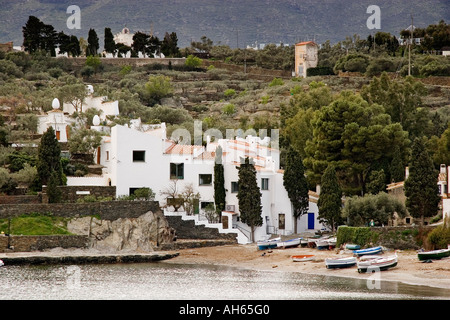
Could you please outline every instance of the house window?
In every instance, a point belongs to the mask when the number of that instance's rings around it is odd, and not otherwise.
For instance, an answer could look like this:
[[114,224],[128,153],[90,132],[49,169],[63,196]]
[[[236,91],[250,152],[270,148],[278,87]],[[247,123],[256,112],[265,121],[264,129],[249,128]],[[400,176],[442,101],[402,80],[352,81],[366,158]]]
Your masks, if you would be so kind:
[[231,193],[237,193],[238,191],[238,182],[234,181],[235,182],[231,182]]
[[134,150],[133,153],[133,162],[145,162],[145,151],[140,151]]
[[269,190],[269,178],[262,178],[261,181],[261,190]]
[[212,174],[199,174],[199,185],[211,185],[212,183]]
[[203,210],[207,208],[209,206],[215,207],[214,206],[214,202],[201,202],[200,205],[201,209]]
[[184,163],[170,163],[170,179],[184,179]]
[[106,161],[109,161],[109,151],[106,151]]

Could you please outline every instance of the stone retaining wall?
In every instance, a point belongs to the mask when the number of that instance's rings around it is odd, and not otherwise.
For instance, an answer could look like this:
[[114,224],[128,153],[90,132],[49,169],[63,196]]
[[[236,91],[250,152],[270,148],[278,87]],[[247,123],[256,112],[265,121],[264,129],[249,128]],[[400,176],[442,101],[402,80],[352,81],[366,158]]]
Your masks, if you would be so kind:
[[[73,203],[78,201],[77,200],[84,197],[88,195],[90,196],[94,196],[97,198],[101,197],[102,198],[111,197],[109,198],[114,198],[116,194],[116,186],[58,186],[58,188],[61,192],[62,197],[61,200],[63,202],[69,202]],[[47,186],[42,186],[42,203],[48,203]]]
[[[67,235],[59,235],[37,236],[13,236],[0,236],[0,252],[14,251],[15,252],[25,252],[38,251],[46,249],[50,249],[59,247],[62,248],[89,248],[89,236]],[[8,237],[9,239],[9,248],[8,245]]]
[[78,217],[90,215],[96,215],[105,220],[116,220],[120,218],[136,218],[149,211],[155,212],[160,211],[159,203],[154,201],[107,201],[103,202],[81,203],[61,203],[51,204],[47,203],[37,204],[17,204],[13,205],[7,204],[0,204],[0,219],[19,216],[23,214],[38,213],[46,214],[50,213],[55,216],[66,217]]
[[236,241],[237,233],[219,233],[218,229],[212,228],[207,228],[203,225],[195,225],[195,222],[192,220],[182,220],[181,216],[165,216],[170,226],[176,230],[177,239],[215,239],[232,240]]

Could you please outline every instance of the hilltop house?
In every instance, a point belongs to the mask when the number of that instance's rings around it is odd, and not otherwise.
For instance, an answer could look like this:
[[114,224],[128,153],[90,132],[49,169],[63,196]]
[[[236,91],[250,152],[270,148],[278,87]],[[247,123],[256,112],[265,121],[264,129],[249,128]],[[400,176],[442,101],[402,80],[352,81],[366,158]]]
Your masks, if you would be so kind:
[[317,67],[318,61],[318,46],[315,42],[311,41],[301,42],[295,45],[295,76],[298,77],[300,76],[305,78],[307,75],[307,69],[310,68]]
[[[101,111],[101,113],[99,116],[101,121],[106,121],[107,116],[119,116],[119,107],[118,100],[112,101],[108,101],[108,96],[101,96],[95,97],[93,94],[94,90],[92,85],[86,85],[87,95],[81,104],[79,112],[84,112],[89,109],[94,108]],[[69,115],[71,115],[76,111],[74,105],[71,103],[63,103],[63,112]]]
[[[60,142],[68,142],[70,131],[70,127],[76,120],[70,116],[75,112],[75,108],[73,104],[69,103],[63,103],[63,107],[61,111],[59,99],[55,98],[52,102],[52,110],[42,115],[38,115],[38,133],[43,134],[51,125],[55,131],[57,140]],[[94,108],[101,111],[99,118],[101,122],[107,121],[107,116],[115,116],[119,115],[119,110],[118,101],[108,101],[107,96],[95,97],[93,95],[94,90],[91,84],[86,86],[87,94],[81,105],[80,112],[84,112],[89,109]]]
[[[293,233],[294,228],[291,204],[283,184],[283,172],[280,168],[279,150],[269,146],[269,138],[261,139],[252,135],[245,138],[216,139],[212,142],[210,136],[206,136],[206,145],[183,145],[166,138],[166,128],[164,123],[157,125],[143,125],[138,119],[129,126],[117,125],[112,127],[110,136],[104,137],[96,157],[104,167],[102,177],[97,177],[95,181],[90,177],[68,177],[67,185],[86,185],[94,183],[116,186],[116,196],[133,194],[135,190],[145,187],[151,188],[155,194],[155,200],[159,201],[166,213],[175,211],[169,196],[162,194],[162,190],[170,190],[179,195],[190,186],[193,192],[200,195],[193,212],[202,215],[209,204],[214,204],[214,168],[216,147],[220,146],[223,151],[222,156],[226,193],[226,207],[222,214],[227,220],[227,224],[249,234],[251,228],[239,221],[239,208],[237,196],[238,184],[238,172],[237,168],[246,156],[254,161],[257,174],[257,181],[261,191],[263,225],[255,231],[255,240],[266,238],[271,234],[287,235]],[[298,232],[321,229],[322,225],[318,222],[317,194],[310,191],[309,213],[299,219]]]
[[63,143],[68,141],[70,129],[69,128],[71,121],[67,118],[64,113],[60,108],[60,103],[58,99],[54,98],[52,102],[52,110],[43,115],[38,115],[38,125],[37,132],[42,135],[49,127],[53,127],[58,141]]

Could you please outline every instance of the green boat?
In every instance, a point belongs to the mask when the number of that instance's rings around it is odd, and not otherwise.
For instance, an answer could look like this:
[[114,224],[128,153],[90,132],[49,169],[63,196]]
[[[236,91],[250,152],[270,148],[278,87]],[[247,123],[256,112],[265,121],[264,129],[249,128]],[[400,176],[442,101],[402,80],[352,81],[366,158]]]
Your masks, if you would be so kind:
[[449,248],[445,249],[422,252],[419,252],[418,255],[419,260],[424,261],[424,260],[433,259],[441,259],[450,256],[450,245]]

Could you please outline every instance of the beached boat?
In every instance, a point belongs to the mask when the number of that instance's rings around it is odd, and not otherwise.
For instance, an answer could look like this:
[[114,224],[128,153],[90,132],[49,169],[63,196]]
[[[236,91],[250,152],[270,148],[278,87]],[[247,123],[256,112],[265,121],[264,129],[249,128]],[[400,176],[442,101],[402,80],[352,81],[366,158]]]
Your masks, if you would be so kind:
[[307,246],[309,241],[308,239],[300,238],[300,245],[303,247]]
[[450,256],[450,244],[447,249],[443,249],[430,251],[419,252],[418,255],[419,260],[424,261],[422,260],[435,259],[441,259]]
[[314,255],[294,255],[291,257],[294,262],[299,262],[310,261],[314,259]]
[[335,237],[333,238],[331,238],[327,240],[329,248],[330,249],[331,249],[335,247],[336,247],[337,238]]
[[277,243],[281,241],[281,237],[276,238],[260,241],[257,242],[257,247],[259,250],[263,250],[275,248],[277,247]]
[[346,244],[345,248],[349,250],[359,250],[360,248],[360,246],[356,244]]
[[372,255],[380,253],[383,251],[381,246],[377,247],[375,247],[364,249],[356,250],[355,249],[354,254],[358,256],[368,255]]
[[4,263],[1,259],[0,261],[0,267],[5,265],[4,264]]
[[356,257],[346,257],[344,258],[329,258],[325,259],[325,264],[327,269],[340,268],[345,268],[354,266],[358,263]]
[[322,238],[321,238],[316,241],[316,245],[317,249],[321,250],[326,249],[330,248],[329,247],[328,239]]
[[296,247],[300,245],[300,238],[296,238],[294,239],[287,240],[285,241],[281,241],[277,243],[277,247],[280,248],[291,248]]
[[360,273],[364,273],[368,271],[370,272],[377,271],[382,271],[397,266],[398,262],[398,259],[397,254],[394,255],[386,257],[380,257],[362,261],[358,261],[357,266],[359,274]]

